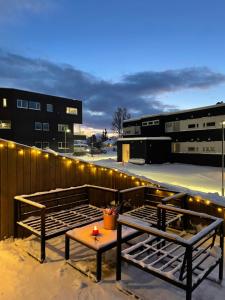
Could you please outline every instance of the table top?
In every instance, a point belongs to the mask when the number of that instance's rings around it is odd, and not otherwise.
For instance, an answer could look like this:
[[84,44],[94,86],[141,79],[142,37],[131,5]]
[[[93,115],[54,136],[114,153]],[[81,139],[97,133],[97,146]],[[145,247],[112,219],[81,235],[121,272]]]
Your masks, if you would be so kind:
[[[98,221],[100,222],[95,222],[85,226],[68,231],[66,234],[68,237],[85,245],[95,250],[99,250],[103,248],[112,246],[113,248],[116,244],[117,238],[117,230],[108,230],[104,229],[103,225],[103,221]],[[137,230],[130,228],[131,227],[122,226],[122,239],[125,239],[131,237],[137,233]],[[96,237],[92,235],[92,231],[95,225],[96,226],[98,227],[99,233]]]

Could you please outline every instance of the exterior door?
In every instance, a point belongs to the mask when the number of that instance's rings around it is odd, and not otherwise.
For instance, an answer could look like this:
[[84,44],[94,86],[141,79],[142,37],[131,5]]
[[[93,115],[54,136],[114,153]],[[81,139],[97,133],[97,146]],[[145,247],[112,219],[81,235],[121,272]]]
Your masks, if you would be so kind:
[[128,162],[130,158],[130,144],[123,144],[122,147],[122,161],[124,162]]

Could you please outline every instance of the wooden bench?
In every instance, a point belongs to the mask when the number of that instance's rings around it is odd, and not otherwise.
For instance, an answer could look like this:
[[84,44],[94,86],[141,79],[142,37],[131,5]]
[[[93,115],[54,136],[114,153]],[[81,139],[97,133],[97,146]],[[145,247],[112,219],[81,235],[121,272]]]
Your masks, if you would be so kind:
[[[145,187],[136,187],[120,191],[119,194],[120,202],[127,200],[129,206],[127,212],[125,208],[123,215],[131,216],[137,219],[148,222],[151,226],[158,227],[159,218],[158,214],[157,205],[161,203],[172,205],[174,206],[177,205],[181,207],[185,207],[186,193],[172,192],[162,188]],[[179,213],[175,211],[167,211],[165,216],[166,220],[166,226],[172,225],[176,222],[183,219],[183,214]]]
[[42,263],[45,259],[45,242],[49,239],[63,234],[68,230],[86,225],[102,219],[103,217],[102,209],[108,206],[112,200],[113,201],[118,202],[118,190],[90,185],[85,185],[81,186],[63,189],[59,189],[46,192],[42,192],[29,195],[15,196],[15,232],[14,236],[18,237],[18,229],[21,228],[40,238],[41,242],[41,256],[37,259]]
[[[140,221],[130,216],[120,216],[118,221],[117,236],[117,280],[121,280],[121,264],[122,260],[138,268],[172,284],[186,291],[186,300],[191,300],[193,290],[210,274],[217,265],[219,265],[219,280],[222,281],[223,277],[223,254],[224,248],[223,225],[223,220],[206,214],[194,212],[182,209],[159,204],[158,207],[160,219],[160,229],[152,227],[147,223],[140,223]],[[190,237],[190,232],[186,238],[184,231],[179,233],[168,231],[165,225],[165,215],[166,211],[175,212],[179,214],[185,215],[191,218],[202,220],[205,227],[196,234]],[[121,246],[121,229],[123,225],[130,227],[149,235],[146,239],[122,251]],[[219,242],[216,246],[216,235],[219,234]]]

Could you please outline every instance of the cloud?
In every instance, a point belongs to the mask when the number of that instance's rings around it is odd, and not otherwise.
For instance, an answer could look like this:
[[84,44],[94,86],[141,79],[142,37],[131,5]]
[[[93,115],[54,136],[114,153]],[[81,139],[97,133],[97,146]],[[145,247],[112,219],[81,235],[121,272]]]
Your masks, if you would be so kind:
[[173,105],[166,104],[156,99],[164,93],[172,92],[185,89],[204,89],[212,87],[225,82],[225,74],[217,73],[205,67],[186,68],[177,70],[168,70],[160,72],[146,71],[123,76],[120,81],[114,83],[94,77],[90,74],[74,68],[73,66],[66,64],[57,64],[47,60],[41,59],[34,59],[15,54],[5,52],[0,49],[0,86],[4,86],[24,89],[82,100],[84,111],[84,123],[88,126],[96,128],[110,128],[111,124],[112,114],[119,105],[128,108],[132,113],[132,117],[148,113],[157,113],[177,108]]
[[0,0],[0,22],[10,22],[22,16],[24,18],[26,13],[33,14],[38,14],[49,11],[51,8],[55,6],[54,1],[52,0]]

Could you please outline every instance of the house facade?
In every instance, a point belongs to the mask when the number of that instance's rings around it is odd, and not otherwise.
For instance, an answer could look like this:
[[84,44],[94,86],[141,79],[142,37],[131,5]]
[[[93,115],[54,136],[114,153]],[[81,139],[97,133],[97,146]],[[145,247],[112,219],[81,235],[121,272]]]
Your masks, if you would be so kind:
[[[160,137],[162,142],[159,144],[158,151],[159,157],[164,147],[163,137],[170,137],[170,146],[167,154],[168,162],[174,162],[195,164],[217,166],[221,166],[222,160],[222,152],[224,153],[225,148],[222,150],[224,135],[224,131],[222,128],[222,122],[225,121],[225,103],[218,103],[218,104],[210,106],[187,110],[161,114],[144,116],[134,119],[125,120],[123,124],[123,137],[120,141],[118,153],[118,160],[123,161],[123,155],[122,144],[125,144],[129,138],[132,145],[130,148],[130,159],[133,155],[137,156],[135,149],[133,154],[133,149],[141,148],[139,144],[141,140],[147,137]],[[145,159],[147,162],[152,160],[141,152],[138,155]],[[163,157],[165,157],[164,149],[163,151]],[[139,141],[134,139],[139,137]],[[165,162],[164,158],[161,162]]]
[[1,138],[40,148],[46,148],[48,147],[56,151],[67,152],[72,151],[75,137],[79,137],[80,133],[80,125],[82,122],[82,101],[43,94],[15,89],[5,88],[0,88],[0,138]]

